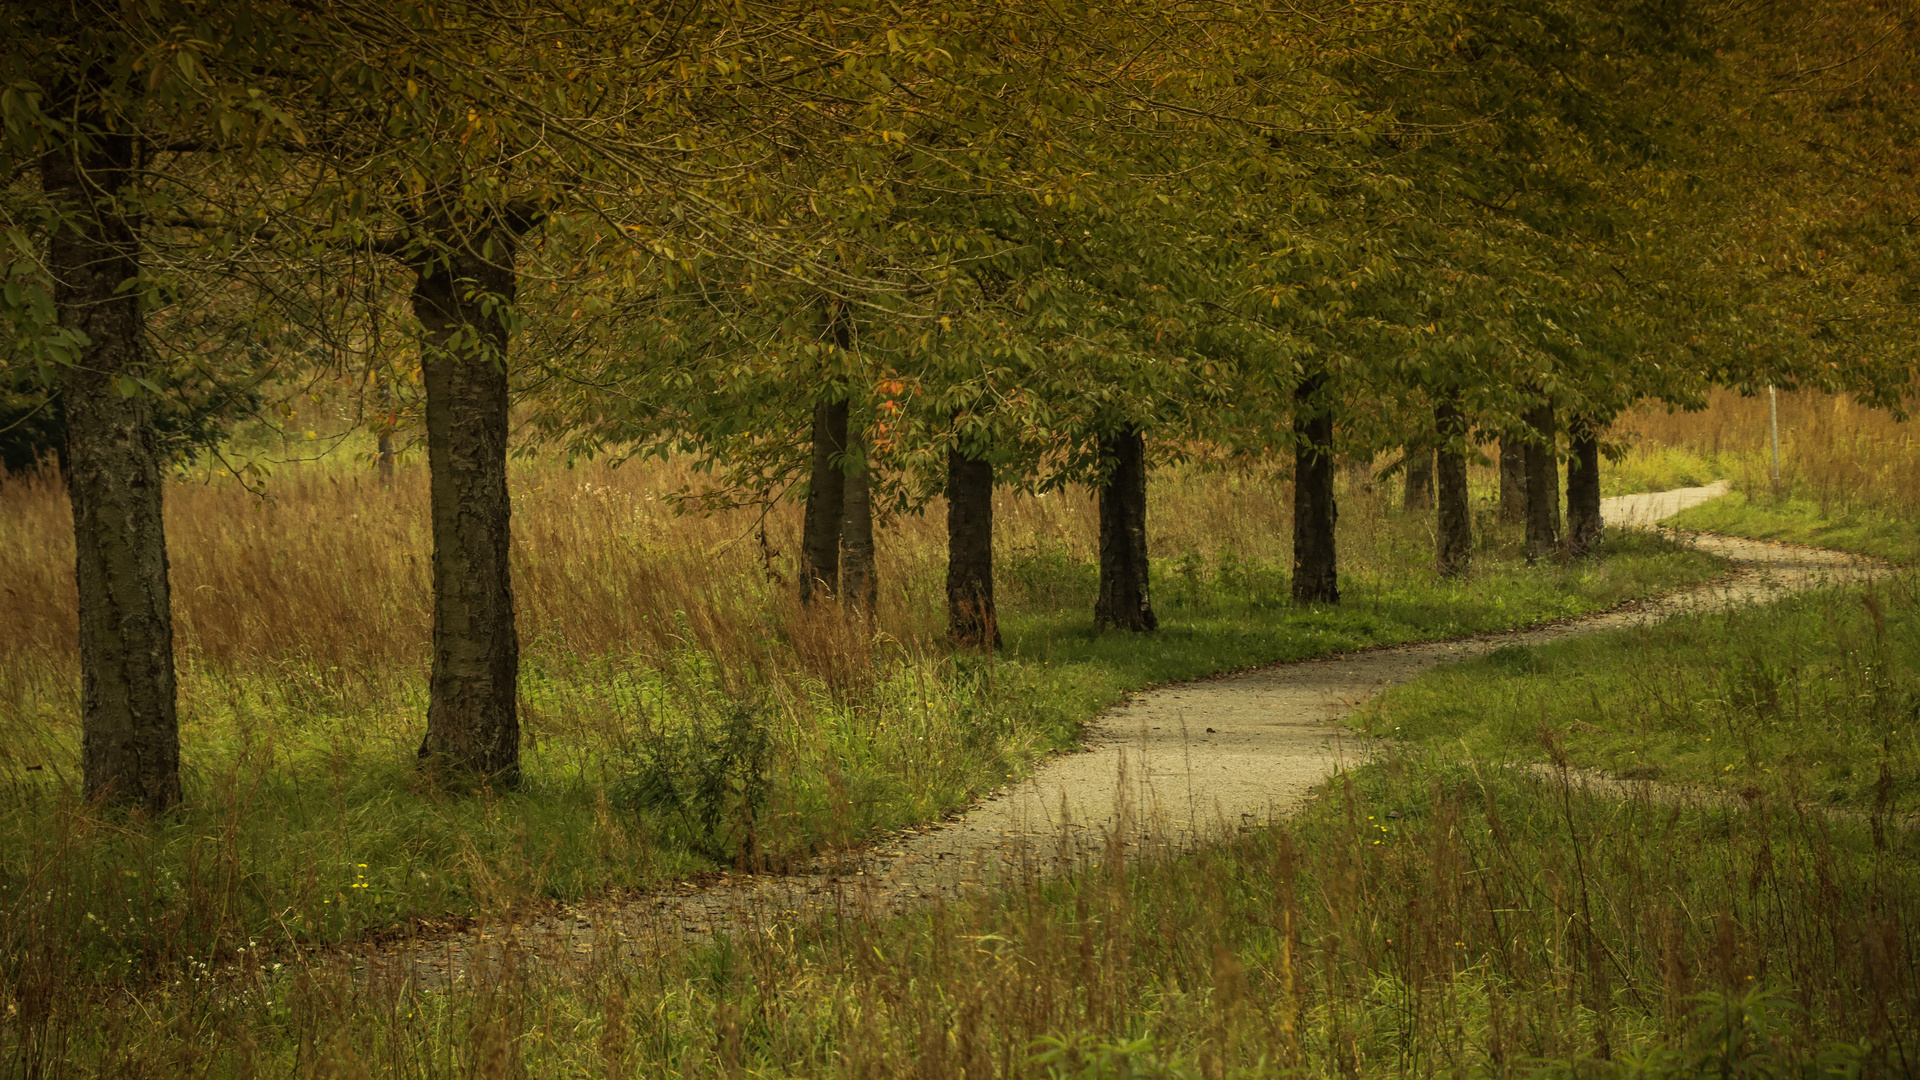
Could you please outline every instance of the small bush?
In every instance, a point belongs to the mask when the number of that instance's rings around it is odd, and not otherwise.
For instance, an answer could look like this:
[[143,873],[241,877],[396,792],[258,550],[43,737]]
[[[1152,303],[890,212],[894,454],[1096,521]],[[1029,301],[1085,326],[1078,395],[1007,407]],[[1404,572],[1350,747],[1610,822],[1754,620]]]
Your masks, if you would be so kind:
[[634,751],[630,774],[613,785],[612,801],[618,806],[661,814],[675,820],[686,832],[687,845],[718,861],[754,862],[758,857],[758,823],[771,790],[772,722],[765,709],[755,702],[735,702],[720,709],[718,714],[654,736]]

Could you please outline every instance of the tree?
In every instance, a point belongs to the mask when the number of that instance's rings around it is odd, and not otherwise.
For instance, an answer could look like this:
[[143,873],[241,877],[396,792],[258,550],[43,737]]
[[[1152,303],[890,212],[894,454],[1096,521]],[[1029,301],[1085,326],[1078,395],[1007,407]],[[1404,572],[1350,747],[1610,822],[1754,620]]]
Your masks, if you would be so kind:
[[1315,370],[1302,380],[1295,391],[1294,544],[1292,597],[1298,604],[1337,604],[1340,599],[1334,541],[1337,516],[1334,488],[1333,412],[1324,395],[1326,380],[1324,374]]
[[1543,400],[1526,414],[1528,432],[1523,444],[1526,488],[1526,554],[1529,563],[1552,556],[1559,547],[1560,527],[1560,506],[1556,444],[1556,420],[1552,400]]
[[994,470],[985,448],[956,439],[948,452],[946,495],[947,507],[948,565],[946,579],[949,637],[957,647],[979,650],[997,649],[1001,643],[993,585],[993,504]]
[[1099,562],[1099,587],[1094,614],[1095,626],[1140,631],[1155,631],[1159,624],[1151,605],[1146,527],[1147,473],[1144,438],[1138,429],[1129,427],[1101,440],[1100,452],[1110,471],[1105,482],[1097,488],[1100,525]]
[[1600,552],[1602,537],[1599,436],[1592,421],[1581,418],[1569,425],[1570,449],[1566,482],[1567,524],[1567,552],[1574,558],[1596,557]]
[[851,613],[869,620],[874,617],[878,596],[878,581],[875,563],[875,543],[873,534],[872,479],[873,460],[870,456],[866,425],[850,430],[847,445],[847,470],[844,483],[843,517],[839,543],[839,596]]
[[414,246],[412,305],[420,326],[431,500],[433,643],[426,731],[417,756],[432,771],[450,770],[509,788],[519,783],[519,729],[517,707],[519,648],[511,576],[511,507],[506,472],[509,426],[508,353],[516,287],[514,254],[531,215],[483,212],[478,221],[445,215],[429,228],[434,244]]
[[1470,569],[1473,543],[1467,476],[1467,429],[1455,395],[1448,395],[1435,405],[1435,429],[1442,442],[1437,454],[1436,473],[1438,520],[1436,551],[1438,572],[1445,577],[1461,577]]
[[[314,203],[298,226],[325,243],[381,253],[408,276],[424,388],[434,543],[434,646],[421,765],[438,775],[511,787],[519,781],[518,642],[510,564],[511,510],[506,474],[514,342],[561,309],[558,282],[624,276],[672,251],[671,240],[652,250],[632,238],[666,220],[748,218],[691,186],[737,163],[705,154],[698,108],[753,76],[709,49],[731,29],[731,12],[584,9],[565,0],[528,0],[502,8],[331,5],[305,22],[301,62],[312,74]],[[660,206],[634,195],[686,183]],[[526,263],[534,262],[543,296],[528,297]],[[576,314],[606,300],[573,296]],[[734,38],[748,53],[768,43]],[[836,511],[826,557],[839,533]]]
[[89,57],[82,69],[57,75],[49,112],[68,124],[65,144],[48,147],[40,160],[41,186],[60,217],[50,231],[47,265],[61,328],[70,334],[76,351],[63,370],[60,387],[67,428],[65,469],[74,518],[80,623],[83,790],[88,798],[139,806],[154,814],[166,811],[181,800],[176,689],[163,505],[163,462],[150,399],[135,383],[148,370],[140,290],[139,245],[129,203],[139,158],[136,136],[119,128],[104,98],[118,88],[102,84],[95,60]]
[[148,319],[170,294],[166,273],[150,267],[150,229],[160,227],[210,186],[209,176],[170,168],[158,140],[245,149],[247,142],[285,123],[247,82],[260,68],[250,46],[273,27],[272,19],[161,3],[133,10],[85,3],[67,6],[7,5],[4,10],[6,92],[0,94],[0,171],[9,181],[4,230],[15,249],[42,255],[12,264],[4,292],[8,361],[32,367],[57,388],[59,421],[64,425],[63,468],[74,515],[80,636],[83,793],[90,799],[162,813],[182,799],[170,595],[163,504],[172,453],[156,421],[156,400],[166,379]]
[[844,396],[834,400],[820,400],[814,406],[812,428],[812,463],[805,502],[799,570],[799,593],[802,604],[811,603],[816,597],[832,598],[838,590],[847,476],[844,465],[847,456],[849,403]]

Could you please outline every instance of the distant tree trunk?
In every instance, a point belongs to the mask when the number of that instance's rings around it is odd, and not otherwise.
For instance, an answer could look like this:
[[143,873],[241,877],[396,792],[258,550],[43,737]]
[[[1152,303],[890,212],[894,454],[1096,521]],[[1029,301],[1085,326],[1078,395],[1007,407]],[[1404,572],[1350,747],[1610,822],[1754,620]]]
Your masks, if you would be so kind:
[[870,466],[864,431],[849,431],[846,450],[850,462],[844,485],[843,514],[840,541],[839,586],[842,601],[849,611],[871,619],[877,598],[877,583],[872,522]]
[[1554,555],[1559,546],[1560,513],[1555,414],[1551,401],[1543,401],[1527,413],[1526,420],[1531,430],[1531,437],[1525,444],[1526,472],[1526,553],[1529,563]]
[[380,411],[377,423],[377,444],[376,461],[377,475],[383,486],[391,486],[394,474],[394,455],[392,435],[395,426],[391,384],[384,369],[376,372],[376,399]]
[[1146,529],[1146,474],[1143,433],[1131,425],[1116,434],[1101,439],[1100,454],[1111,470],[1106,484],[1098,490],[1100,532],[1099,549],[1099,591],[1094,613],[1096,628],[1111,626],[1138,632],[1157,630],[1157,618],[1151,607]]
[[122,379],[147,374],[140,292],[129,287],[141,273],[134,227],[116,203],[132,184],[137,155],[134,140],[82,104],[76,121],[90,142],[84,150],[68,145],[40,159],[42,189],[64,212],[48,236],[47,257],[59,325],[85,335],[86,345],[60,378],[66,419],[65,468],[75,534],[81,676],[82,774],[84,797],[160,814],[181,800],[169,575],[163,515],[163,461],[148,395],[121,393]]
[[1580,418],[1569,424],[1570,458],[1566,483],[1568,550],[1574,558],[1596,557],[1600,552],[1604,522],[1601,516],[1598,425],[1586,418]]
[[1373,490],[1372,461],[1355,459],[1347,461],[1346,466],[1349,495],[1357,499],[1361,494],[1371,494]]
[[817,596],[830,597],[835,590],[839,572],[839,550],[843,519],[846,475],[841,463],[847,450],[848,402],[844,399],[832,402],[822,401],[815,404],[812,428],[812,464],[804,512],[799,573],[799,595],[803,605],[812,603]]
[[411,305],[423,329],[422,367],[425,396],[432,534],[433,650],[426,734],[418,754],[422,766],[436,774],[468,777],[501,787],[516,787],[520,778],[517,706],[518,641],[511,576],[510,500],[506,473],[509,428],[508,331],[501,318],[516,296],[515,231],[495,226],[476,235],[454,234],[438,238],[444,255],[418,267]]
[[1499,520],[1509,523],[1524,523],[1527,519],[1526,451],[1524,439],[1516,434],[1508,434],[1501,439],[1499,446]]
[[1442,576],[1457,577],[1465,574],[1470,567],[1472,552],[1471,512],[1467,484],[1467,462],[1465,454],[1452,449],[1452,440],[1463,438],[1465,425],[1457,405],[1452,400],[1443,400],[1435,409],[1436,430],[1444,441],[1438,453],[1436,471],[1438,503],[1437,565]]
[[946,581],[949,635],[956,646],[985,650],[1000,646],[993,592],[992,536],[993,532],[993,470],[988,459],[971,457],[958,444],[949,450],[947,488],[949,561]]
[[1434,485],[1434,452],[1429,449],[1413,450],[1409,448],[1405,469],[1405,485],[1403,499],[1403,511],[1411,513],[1425,512],[1433,507]]
[[1325,377],[1317,372],[1306,377],[1295,390],[1295,471],[1292,598],[1299,603],[1338,603],[1335,533],[1337,510],[1334,493],[1333,422],[1331,411],[1319,398]]

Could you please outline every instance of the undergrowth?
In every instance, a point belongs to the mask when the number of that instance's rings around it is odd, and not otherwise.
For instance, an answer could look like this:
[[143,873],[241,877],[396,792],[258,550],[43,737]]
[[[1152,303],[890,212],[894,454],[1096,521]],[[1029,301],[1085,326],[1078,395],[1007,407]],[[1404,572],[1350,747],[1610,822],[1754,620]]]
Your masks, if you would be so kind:
[[1067,877],[1031,878],[886,920],[851,912],[798,927],[627,956],[608,950],[535,975],[512,953],[451,991],[428,994],[321,959],[206,991],[188,981],[133,1008],[104,1008],[83,1025],[52,1020],[15,1038],[49,1074],[139,1076],[374,1073],[411,1076],[1399,1077],[1404,1076],[1754,1077],[1911,1074],[1920,994],[1910,942],[1919,912],[1920,841],[1882,812],[1838,818],[1765,794],[1729,806],[1586,794],[1575,772],[1532,773],[1404,751],[1339,778],[1304,812],[1182,857],[1121,858],[1119,846]]
[[1714,561],[1648,538],[1620,538],[1604,562],[1527,569],[1513,537],[1483,516],[1478,572],[1464,584],[1439,583],[1427,567],[1428,523],[1393,511],[1384,491],[1349,491],[1342,536],[1347,599],[1339,609],[1300,610],[1287,599],[1284,499],[1270,485],[1227,474],[1170,472],[1158,484],[1160,634],[1140,636],[1091,630],[1093,514],[1083,494],[1009,500],[1001,528],[1004,652],[996,658],[952,654],[939,640],[941,541],[935,523],[906,516],[888,524],[878,626],[799,609],[782,581],[793,521],[774,520],[764,550],[741,520],[676,517],[655,497],[683,477],[667,471],[525,469],[517,475],[518,582],[526,656],[521,683],[524,782],[520,790],[455,798],[419,782],[411,767],[425,705],[418,476],[387,489],[325,472],[280,477],[276,502],[250,505],[226,491],[177,485],[172,500],[186,807],[159,823],[129,824],[78,802],[70,590],[57,490],[31,481],[0,492],[17,514],[0,515],[11,619],[27,631],[0,646],[0,938],[38,941],[69,979],[141,982],[197,964],[411,928],[423,921],[620,894],[716,867],[779,868],[888,830],[935,819],[1024,774],[1045,754],[1072,746],[1082,722],[1129,691],[1169,680],[1379,643],[1448,636],[1569,616],[1711,577]]

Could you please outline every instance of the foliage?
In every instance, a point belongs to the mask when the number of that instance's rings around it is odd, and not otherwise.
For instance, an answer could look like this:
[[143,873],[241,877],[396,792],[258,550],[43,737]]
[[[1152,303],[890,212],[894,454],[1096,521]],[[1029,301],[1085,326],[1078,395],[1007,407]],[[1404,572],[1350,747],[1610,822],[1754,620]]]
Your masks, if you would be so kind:
[[772,726],[763,708],[750,702],[736,702],[722,708],[717,716],[694,719],[681,727],[640,738],[629,776],[610,785],[609,798],[620,809],[637,809],[678,818],[691,834],[688,847],[720,863],[736,859],[752,866],[758,860],[756,821],[766,810],[772,785]]

